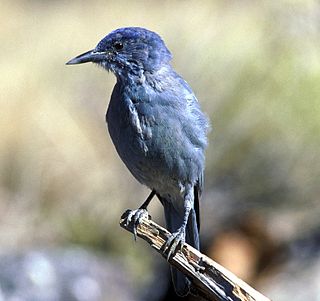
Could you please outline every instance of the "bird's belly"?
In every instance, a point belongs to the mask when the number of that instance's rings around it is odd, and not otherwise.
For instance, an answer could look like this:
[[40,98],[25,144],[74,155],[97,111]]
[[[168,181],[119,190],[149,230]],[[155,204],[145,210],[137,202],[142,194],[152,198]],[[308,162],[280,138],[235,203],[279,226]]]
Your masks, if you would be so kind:
[[150,135],[149,139],[142,139],[131,127],[119,128],[115,131],[109,128],[109,132],[118,153],[120,157],[135,178],[141,183],[147,186],[151,189],[155,189],[160,195],[180,195],[183,191],[184,183],[188,181],[189,175],[189,169],[180,156],[179,152],[161,147],[159,146],[164,142],[155,135]]

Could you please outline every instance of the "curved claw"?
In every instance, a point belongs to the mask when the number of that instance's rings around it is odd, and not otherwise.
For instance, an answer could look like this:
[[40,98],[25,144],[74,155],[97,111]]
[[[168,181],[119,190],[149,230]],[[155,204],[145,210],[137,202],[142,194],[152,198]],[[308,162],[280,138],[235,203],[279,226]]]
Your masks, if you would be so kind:
[[128,226],[132,221],[133,225],[133,232],[135,241],[136,241],[137,235],[137,226],[141,223],[141,219],[144,218],[148,218],[148,213],[146,209],[142,209],[138,208],[140,209],[133,210],[128,214],[126,222],[126,226]]
[[164,246],[163,253],[165,253],[168,249],[167,261],[172,257],[170,256],[174,256],[177,251],[182,249],[183,244],[184,246],[185,240],[185,233],[184,229],[179,229],[177,232],[173,233],[172,234],[167,241]]

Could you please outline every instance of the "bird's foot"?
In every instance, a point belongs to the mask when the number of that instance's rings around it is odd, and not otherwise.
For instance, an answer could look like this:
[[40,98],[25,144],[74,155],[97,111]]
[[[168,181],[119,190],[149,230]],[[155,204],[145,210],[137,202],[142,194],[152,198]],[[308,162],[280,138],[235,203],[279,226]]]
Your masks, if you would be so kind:
[[173,254],[173,257],[177,251],[182,249],[183,246],[185,242],[185,230],[182,226],[177,232],[172,233],[165,244],[163,249],[163,253],[164,253],[168,250],[167,260],[169,260]]
[[127,226],[131,223],[133,223],[133,232],[135,241],[136,241],[137,235],[137,227],[141,222],[142,218],[147,218],[148,220],[149,216],[148,212],[146,209],[138,208],[140,209],[132,210],[130,211],[127,217],[126,222],[126,226]]

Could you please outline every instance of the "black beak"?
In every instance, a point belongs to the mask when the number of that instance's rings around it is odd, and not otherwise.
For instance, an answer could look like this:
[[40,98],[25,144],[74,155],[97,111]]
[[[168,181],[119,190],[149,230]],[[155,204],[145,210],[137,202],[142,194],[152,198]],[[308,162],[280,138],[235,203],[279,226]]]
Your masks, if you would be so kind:
[[90,62],[100,62],[106,58],[106,53],[104,52],[96,52],[95,50],[91,50],[89,51],[84,53],[72,59],[66,63],[66,65],[70,65],[79,64]]

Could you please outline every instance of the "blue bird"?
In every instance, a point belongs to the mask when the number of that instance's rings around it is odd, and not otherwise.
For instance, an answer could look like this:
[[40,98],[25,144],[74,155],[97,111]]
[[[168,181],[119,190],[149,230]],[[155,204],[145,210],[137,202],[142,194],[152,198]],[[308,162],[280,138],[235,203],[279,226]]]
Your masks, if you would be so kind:
[[[165,218],[167,227],[172,234],[164,249],[168,254],[168,258],[174,254],[175,250],[186,242],[199,250],[199,200],[203,187],[203,175],[205,164],[205,151],[207,144],[207,134],[209,127],[209,121],[202,111],[195,95],[184,79],[176,73],[170,64],[172,55],[159,35],[146,29],[137,27],[129,27],[115,30],[102,39],[95,48],[70,60],[67,64],[71,65],[92,62],[115,74],[117,82],[113,90],[106,116],[108,128],[111,138],[120,157],[131,173],[138,181],[151,189],[150,195],[139,209],[132,211],[127,220],[134,221],[135,227],[142,216],[145,216],[147,207],[153,197],[157,195],[164,208]],[[188,295],[190,288],[190,281],[180,272],[172,267],[172,277],[176,293],[181,296]]]

